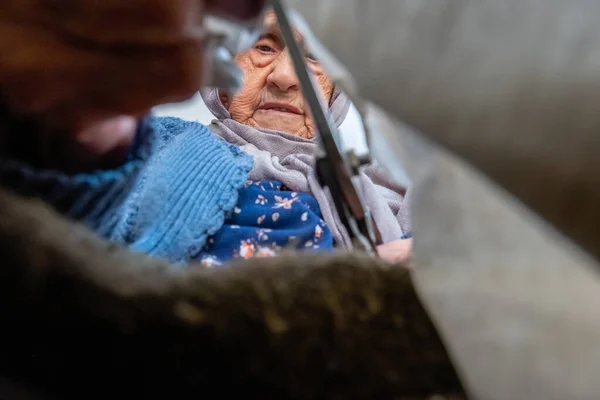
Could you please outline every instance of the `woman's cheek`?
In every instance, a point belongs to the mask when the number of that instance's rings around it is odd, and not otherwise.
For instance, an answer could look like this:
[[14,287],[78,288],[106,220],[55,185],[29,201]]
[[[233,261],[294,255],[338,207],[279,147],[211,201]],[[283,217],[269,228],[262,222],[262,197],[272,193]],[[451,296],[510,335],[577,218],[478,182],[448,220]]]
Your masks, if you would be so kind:
[[266,78],[268,74],[267,68],[263,68],[257,67],[252,57],[248,55],[245,57],[238,57],[238,62],[244,73],[244,84],[242,88],[233,98],[230,108],[230,113],[234,119],[243,122],[252,117],[256,108],[260,102],[260,95],[262,90],[266,84]]
[[247,90],[247,86],[245,86],[244,90],[243,90],[234,96],[230,108],[230,114],[232,115],[233,119],[239,122],[244,122],[253,115],[256,102],[256,97],[252,93]]
[[325,98],[328,104],[330,102],[333,94],[334,86],[332,82],[328,79],[326,75],[322,74],[318,74],[317,76],[317,80],[324,94]]
[[251,68],[260,68],[265,67],[271,63],[274,59],[274,55],[264,54],[255,49],[251,49],[247,51],[236,56],[235,59],[241,69],[245,71]]
[[277,58],[279,53],[275,52],[266,54],[259,51],[255,49],[251,49],[248,53],[249,58],[255,68],[264,68],[269,66]]

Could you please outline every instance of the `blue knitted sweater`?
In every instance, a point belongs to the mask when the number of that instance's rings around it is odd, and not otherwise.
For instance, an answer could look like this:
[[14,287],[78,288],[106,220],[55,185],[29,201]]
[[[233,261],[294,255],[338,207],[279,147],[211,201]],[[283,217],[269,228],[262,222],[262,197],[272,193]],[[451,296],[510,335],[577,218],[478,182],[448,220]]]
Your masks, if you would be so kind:
[[164,258],[174,263],[185,264],[200,253],[208,237],[216,233],[237,202],[239,189],[243,186],[253,163],[252,158],[237,147],[229,144],[216,137],[203,125],[174,118],[162,118],[148,117],[141,122],[136,142],[126,162],[120,168],[87,174],[66,175],[56,171],[37,170],[22,162],[5,158],[0,159],[0,184],[23,195],[41,198],[67,217],[82,222],[105,238],[128,246],[133,250]]

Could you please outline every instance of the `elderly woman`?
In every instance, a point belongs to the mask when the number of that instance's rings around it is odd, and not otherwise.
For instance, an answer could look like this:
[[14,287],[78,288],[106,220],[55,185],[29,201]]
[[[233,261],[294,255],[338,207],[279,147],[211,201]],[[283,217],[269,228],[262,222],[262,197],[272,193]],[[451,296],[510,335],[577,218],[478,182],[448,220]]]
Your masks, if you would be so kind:
[[[285,45],[274,14],[269,12],[265,17],[264,31],[252,49],[238,56],[237,60],[245,75],[245,86],[231,98],[213,89],[202,90],[202,96],[209,109],[218,118],[209,126],[212,131],[230,143],[236,144],[254,157],[254,166],[249,174],[250,184],[261,188],[256,192],[261,201],[279,204],[283,201],[292,208],[299,207],[311,200],[318,208],[313,205],[306,207],[307,212],[319,210],[338,247],[351,247],[348,234],[338,218],[331,196],[318,185],[313,169],[316,146],[314,126],[305,104],[293,66]],[[396,261],[405,259],[410,253],[410,225],[405,198],[406,190],[390,181],[380,169],[372,165],[363,170],[360,177],[364,200],[372,212],[385,244],[379,248],[380,255],[389,260]],[[309,68],[316,76],[319,88],[329,104],[331,115],[338,126],[345,120],[350,106],[350,100],[332,84],[313,55],[307,52],[306,61]],[[278,219],[290,209],[278,207],[268,211],[259,218],[264,219],[263,225],[276,230]],[[310,240],[305,245],[311,246],[314,241]],[[297,38],[302,39],[300,33],[296,32]]]
[[[201,38],[193,27],[199,20],[185,21],[191,25],[183,30],[179,16],[198,12],[193,2],[182,2],[167,8],[160,18],[151,20],[116,1],[97,2],[81,1],[80,11],[99,20],[109,20],[121,28],[116,36],[96,27],[93,23],[80,25],[77,19],[60,20],[64,13],[10,3],[1,5],[0,31],[0,185],[20,194],[38,198],[71,219],[81,222],[103,237],[136,251],[163,258],[181,265],[200,259],[206,266],[220,265],[236,258],[273,255],[288,246],[319,251],[333,248],[332,230],[322,220],[332,219],[320,211],[319,196],[312,197],[309,192],[286,188],[284,179],[256,179],[247,175],[253,165],[252,156],[214,136],[204,125],[171,118],[140,117],[154,101],[186,96],[202,74]],[[231,2],[210,2],[209,10],[243,19],[256,14],[263,3],[257,0],[246,8],[231,7]],[[49,21],[42,32],[38,26],[40,19]],[[83,42],[98,45],[82,48],[77,44]],[[47,56],[31,57],[41,51]],[[123,47],[131,49],[125,58]],[[124,82],[130,89],[122,93]]]

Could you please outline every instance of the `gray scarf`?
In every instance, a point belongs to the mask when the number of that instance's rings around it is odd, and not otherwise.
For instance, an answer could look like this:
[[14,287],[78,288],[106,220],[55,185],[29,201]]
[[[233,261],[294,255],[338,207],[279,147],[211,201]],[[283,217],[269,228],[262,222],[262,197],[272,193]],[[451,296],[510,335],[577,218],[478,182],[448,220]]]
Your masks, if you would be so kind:
[[[351,248],[352,245],[347,231],[341,222],[330,194],[318,184],[314,170],[316,142],[312,139],[306,139],[282,132],[248,126],[233,120],[230,114],[221,101],[217,89],[203,89],[201,94],[208,108],[216,117],[209,127],[214,133],[228,142],[239,146],[254,157],[254,166],[249,175],[249,180],[275,180],[280,182],[291,190],[300,192],[311,193],[319,204],[323,218],[331,230],[338,247]],[[385,242],[399,239],[410,230],[407,203],[405,199],[406,190],[391,181],[380,168],[374,165],[370,165],[362,169],[359,178],[363,200],[370,210]],[[344,94],[336,90],[332,98],[330,109],[332,119],[339,127],[346,117],[350,106],[350,101]]]

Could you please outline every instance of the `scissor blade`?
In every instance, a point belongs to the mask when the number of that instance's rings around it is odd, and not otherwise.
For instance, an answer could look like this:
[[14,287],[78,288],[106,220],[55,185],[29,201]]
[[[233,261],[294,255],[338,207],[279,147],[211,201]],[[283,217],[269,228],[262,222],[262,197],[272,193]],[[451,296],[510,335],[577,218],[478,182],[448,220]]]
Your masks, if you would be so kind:
[[306,67],[302,53],[298,44],[294,36],[292,27],[285,7],[281,1],[277,0],[271,0],[273,9],[279,23],[282,34],[294,66],[301,88],[303,94],[318,132],[318,139],[329,157],[333,157],[334,162],[343,161],[333,134],[335,129],[328,114],[324,111],[325,107],[320,97],[317,93],[312,79]]
[[319,146],[317,157],[317,173],[323,185],[329,188],[339,215],[351,236],[368,251],[373,251],[375,247],[375,240],[369,227],[371,222],[369,215],[365,210],[351,178],[352,174],[347,162],[341,153],[336,139],[337,135],[337,130],[316,90],[312,79],[306,67],[302,53],[294,35],[290,21],[283,3],[278,0],[272,0],[273,10],[278,20],[283,37],[291,57],[302,91],[316,127]]

